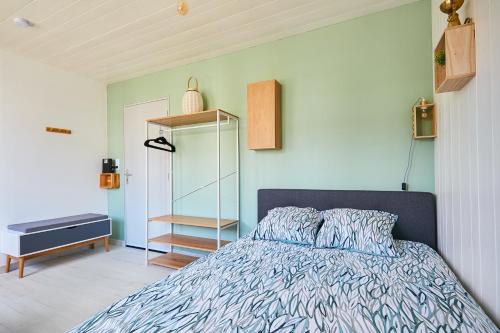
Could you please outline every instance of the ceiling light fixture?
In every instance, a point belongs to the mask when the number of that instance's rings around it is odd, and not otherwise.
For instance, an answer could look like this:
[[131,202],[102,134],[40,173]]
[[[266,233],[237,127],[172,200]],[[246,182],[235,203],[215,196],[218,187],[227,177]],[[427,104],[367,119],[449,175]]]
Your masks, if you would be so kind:
[[13,21],[16,25],[17,26],[21,28],[26,28],[33,27],[34,25],[32,22],[27,19],[19,17],[17,17],[13,19]]
[[184,16],[185,15],[188,13],[188,6],[186,2],[187,1],[181,0],[178,3],[177,10],[179,14]]

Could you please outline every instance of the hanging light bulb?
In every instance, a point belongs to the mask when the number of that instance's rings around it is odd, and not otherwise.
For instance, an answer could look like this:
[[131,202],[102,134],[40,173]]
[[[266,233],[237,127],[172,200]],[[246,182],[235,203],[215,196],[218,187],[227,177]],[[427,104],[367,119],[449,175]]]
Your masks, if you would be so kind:
[[427,118],[428,116],[427,111],[430,107],[426,100],[422,97],[419,102],[419,108],[420,108],[422,112],[421,114],[421,118]]
[[177,7],[177,10],[179,14],[184,16],[185,15],[188,13],[188,7],[187,3],[183,0],[180,0]]

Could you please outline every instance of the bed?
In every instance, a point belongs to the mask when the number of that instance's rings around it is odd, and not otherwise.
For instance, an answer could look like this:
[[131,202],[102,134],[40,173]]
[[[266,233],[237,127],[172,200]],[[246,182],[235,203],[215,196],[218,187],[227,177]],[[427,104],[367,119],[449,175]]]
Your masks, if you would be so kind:
[[193,263],[163,279],[113,304],[69,332],[456,332],[500,332],[461,284],[436,252],[436,225],[435,200],[432,194],[413,192],[284,190],[259,190],[258,199],[258,211],[259,221],[270,208],[288,206],[311,207],[323,209],[347,207],[388,211],[400,215],[394,231],[399,257],[391,258],[333,249],[324,249],[267,240],[254,240],[248,235]]

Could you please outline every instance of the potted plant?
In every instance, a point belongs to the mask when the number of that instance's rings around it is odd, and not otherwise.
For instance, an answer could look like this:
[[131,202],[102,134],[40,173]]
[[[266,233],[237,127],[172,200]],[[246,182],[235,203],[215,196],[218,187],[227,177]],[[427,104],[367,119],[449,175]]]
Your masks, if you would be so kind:
[[444,50],[438,50],[440,51],[436,52],[434,59],[436,64],[441,65],[439,66],[444,66],[446,62],[446,56]]

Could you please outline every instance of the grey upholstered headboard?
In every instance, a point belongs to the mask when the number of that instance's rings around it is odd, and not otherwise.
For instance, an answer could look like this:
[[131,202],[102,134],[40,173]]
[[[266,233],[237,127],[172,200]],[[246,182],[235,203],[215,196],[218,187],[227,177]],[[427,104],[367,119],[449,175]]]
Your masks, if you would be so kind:
[[379,210],[397,214],[399,218],[392,233],[396,239],[411,240],[427,244],[437,250],[437,235],[435,198],[432,193],[418,192],[372,191],[313,190],[285,189],[260,189],[258,193],[258,220],[260,221],[271,208],[288,206],[311,207],[321,210],[336,208],[349,208]]

